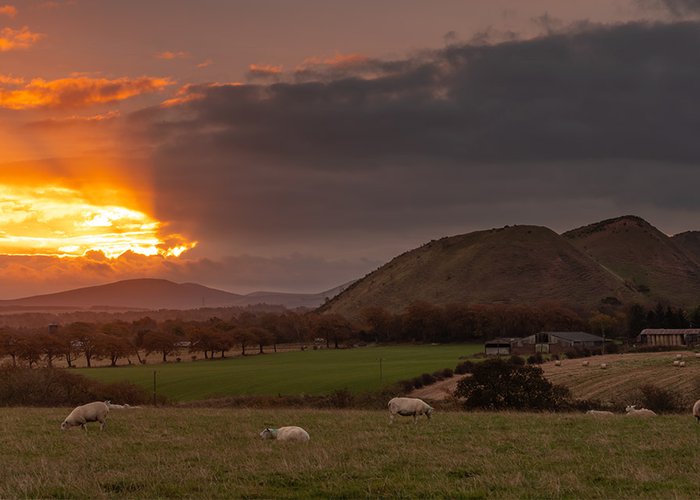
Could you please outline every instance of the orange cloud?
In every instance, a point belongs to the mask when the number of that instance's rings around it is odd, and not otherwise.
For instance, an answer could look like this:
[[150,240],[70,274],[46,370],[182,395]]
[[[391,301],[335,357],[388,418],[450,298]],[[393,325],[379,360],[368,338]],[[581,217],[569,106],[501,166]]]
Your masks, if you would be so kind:
[[[162,224],[145,213],[121,204],[113,204],[91,201],[99,187],[93,186],[89,196],[75,189],[56,185],[46,184],[30,186],[0,184],[0,220],[3,230],[0,234],[0,254],[21,255],[82,256],[91,251],[98,251],[110,258],[115,258],[127,252],[148,255],[179,256],[182,252],[195,246],[197,242],[192,242],[179,235],[163,234]],[[109,196],[120,197],[120,191],[110,187]]]
[[155,53],[155,57],[159,59],[170,60],[185,58],[189,57],[191,55],[187,52],[183,51],[175,52],[170,51],[167,51],[156,54]]
[[17,13],[17,8],[11,5],[2,5],[4,6],[0,6],[0,15],[5,15],[11,18],[15,17]]
[[24,79],[20,77],[15,77],[7,75],[0,75],[0,85],[21,85],[24,83]]
[[256,64],[250,64],[249,67],[249,72],[255,75],[263,76],[280,75],[283,71],[283,67],[280,65]]
[[334,56],[328,58],[312,57],[305,59],[300,66],[300,69],[304,69],[310,66],[326,66],[341,67],[352,66],[367,62],[369,58],[359,53],[345,54],[336,53]]
[[73,108],[113,102],[127,99],[134,96],[161,90],[165,87],[174,84],[170,79],[164,78],[143,77],[134,79],[126,78],[112,79],[81,77],[74,77],[48,81],[40,78],[32,80],[22,88],[16,89],[0,88],[0,108],[19,110],[41,108]]
[[27,49],[46,36],[43,34],[31,32],[27,26],[25,26],[17,30],[10,28],[3,28],[0,32],[0,52],[5,52],[13,50]]
[[211,59],[207,59],[196,65],[197,68],[205,68],[213,64],[213,60]]
[[162,102],[161,106],[166,108],[181,105],[193,101],[199,100],[204,98],[206,89],[225,86],[238,86],[243,85],[239,82],[232,82],[228,83],[213,83],[198,85],[188,84],[180,88],[174,97]]

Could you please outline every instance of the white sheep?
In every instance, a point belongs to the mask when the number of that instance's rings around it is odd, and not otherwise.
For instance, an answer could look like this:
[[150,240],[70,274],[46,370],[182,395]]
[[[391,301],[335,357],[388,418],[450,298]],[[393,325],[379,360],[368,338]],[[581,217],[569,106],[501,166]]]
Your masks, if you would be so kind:
[[582,366],[586,367],[589,366],[589,361],[587,360],[582,362]]
[[561,366],[561,361],[559,360],[555,360],[555,366]]
[[694,404],[692,408],[692,412],[694,417],[697,419],[698,423],[700,423],[700,400],[697,400]]
[[682,359],[682,354],[676,354],[675,358],[679,360]]
[[601,363],[600,366],[601,369],[607,369],[608,366],[607,363]]
[[86,423],[91,422],[100,422],[100,430],[102,430],[106,424],[106,419],[109,412],[109,407],[107,403],[99,401],[86,404],[75,408],[66,418],[61,425],[61,430],[65,430],[74,426],[81,426],[87,433],[87,428]]
[[678,366],[680,367],[684,367],[686,366],[686,362],[684,361],[680,361]]
[[631,405],[626,407],[626,415],[634,417],[652,417],[658,415],[654,411],[645,408],[637,409],[635,405]]
[[113,409],[141,409],[141,406],[132,406],[128,404],[122,404],[124,405],[117,404],[113,404],[108,400],[104,402],[106,403],[110,410]]
[[300,427],[296,426],[286,426],[278,428],[265,428],[260,434],[261,438],[266,439],[275,439],[279,441],[293,441],[306,442],[310,440],[310,437],[307,431]]
[[673,361],[673,366],[679,367],[678,366],[680,365],[680,361],[676,360]]
[[434,410],[434,409],[422,400],[417,398],[397,397],[392,399],[388,403],[388,408],[390,412],[390,423],[393,423],[396,414],[403,416],[413,416],[414,420],[414,424],[416,424],[418,416],[425,415],[429,421]]
[[589,410],[585,413],[588,415],[595,416],[599,417],[614,416],[614,413],[610,411],[594,410]]

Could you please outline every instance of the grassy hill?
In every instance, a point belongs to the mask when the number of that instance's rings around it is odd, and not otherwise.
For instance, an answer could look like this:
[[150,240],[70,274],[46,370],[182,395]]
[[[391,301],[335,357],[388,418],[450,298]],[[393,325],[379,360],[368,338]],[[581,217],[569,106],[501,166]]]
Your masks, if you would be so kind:
[[[79,369],[75,372],[104,382],[129,381],[150,390],[153,384],[153,371],[157,372],[157,393],[176,401],[188,401],[235,395],[273,395],[326,394],[338,389],[347,389],[353,392],[371,391],[403,379],[411,378],[445,368],[453,369],[460,362],[459,357],[484,351],[481,344],[460,345],[372,347],[352,349],[310,350],[231,358],[220,360],[109,368]],[[382,378],[380,382],[380,357],[382,361]]]
[[368,306],[382,306],[393,312],[400,312],[413,301],[424,301],[435,304],[469,303],[531,304],[544,301],[554,301],[586,308],[598,306],[605,297],[614,297],[623,302],[637,300],[639,294],[624,285],[624,280],[599,265],[587,254],[548,228],[535,226],[514,226],[443,238],[401,255],[354,284],[323,306],[320,310],[357,317]]
[[618,276],[652,302],[669,300],[676,305],[695,307],[700,303],[700,265],[680,246],[672,239],[639,217],[625,216],[599,222],[564,233],[563,237],[588,254],[602,266]]
[[[388,426],[387,411],[303,410],[253,410],[150,408],[128,411],[111,411],[105,431],[91,427],[87,434],[75,429],[61,433],[58,428],[69,408],[9,408],[0,412],[0,447],[0,498],[469,498],[697,498],[700,455],[696,424],[690,415],[638,419],[616,416],[603,421],[583,414],[437,412],[429,424],[423,420],[416,427],[407,418]],[[311,441],[303,445],[261,440],[257,434],[266,426],[301,425],[310,433]]]
[[671,238],[674,243],[680,247],[694,259],[700,265],[700,231],[687,231],[676,235]]

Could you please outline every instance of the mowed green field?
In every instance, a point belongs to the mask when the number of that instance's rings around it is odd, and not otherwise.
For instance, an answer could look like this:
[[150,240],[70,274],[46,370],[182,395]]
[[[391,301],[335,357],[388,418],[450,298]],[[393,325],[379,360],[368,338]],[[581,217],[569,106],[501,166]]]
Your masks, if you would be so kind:
[[[369,347],[350,349],[330,349],[284,352],[261,355],[189,362],[109,368],[77,369],[77,373],[105,382],[129,381],[151,390],[153,383],[153,372],[156,371],[157,393],[176,401],[187,401],[234,395],[275,395],[324,394],[339,389],[346,389],[355,392],[375,390],[402,379],[412,378],[426,372],[430,373],[443,368],[454,368],[460,361],[460,356],[469,356],[483,351],[483,344],[462,344],[458,345],[436,345]],[[380,358],[382,377],[380,382]]]
[[[104,432],[92,423],[87,434],[76,428],[62,433],[58,425],[71,409],[0,408],[0,498],[467,498],[698,498],[700,494],[700,427],[689,414],[640,420],[618,415],[601,420],[582,414],[437,412],[430,423],[423,418],[416,427],[408,417],[388,426],[387,412],[343,410],[271,410],[144,408],[136,410],[112,410]],[[309,443],[289,443],[261,440],[258,435],[265,425],[296,425],[304,426],[312,436]]]

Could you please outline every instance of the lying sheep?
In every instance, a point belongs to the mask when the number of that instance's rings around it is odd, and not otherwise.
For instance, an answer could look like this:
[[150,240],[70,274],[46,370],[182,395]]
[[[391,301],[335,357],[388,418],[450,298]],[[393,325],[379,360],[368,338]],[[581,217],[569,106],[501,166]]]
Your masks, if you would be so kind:
[[698,423],[700,423],[700,400],[697,400],[694,404],[692,408],[692,412],[694,417],[697,419]]
[[260,434],[261,438],[266,439],[275,439],[279,441],[293,441],[306,442],[310,440],[310,436],[303,428],[296,426],[285,426],[278,428],[265,428]]
[[658,415],[654,411],[645,408],[637,409],[635,405],[631,405],[626,407],[626,415],[634,417],[652,417]]
[[434,410],[430,405],[429,405],[420,399],[403,397],[397,397],[390,400],[388,404],[388,408],[390,412],[390,423],[393,423],[396,414],[403,416],[413,416],[414,420],[414,424],[416,424],[418,416],[425,415],[429,421]]
[[61,430],[65,430],[74,426],[80,426],[87,432],[86,422],[100,422],[100,430],[102,430],[106,424],[106,419],[109,412],[109,407],[107,403],[99,401],[86,404],[75,408],[66,418],[61,425]]
[[599,416],[603,417],[604,416],[614,416],[614,413],[610,411],[594,410],[589,410],[585,413],[588,415],[595,416]]
[[124,405],[116,404],[112,404],[110,400],[105,401],[105,402],[110,410],[113,409],[141,409],[141,406],[132,406],[128,404],[122,404]]
[[601,369],[607,369],[608,366],[607,363],[601,363],[600,366]]
[[582,362],[582,366],[586,367],[589,366],[589,361],[587,360]]

